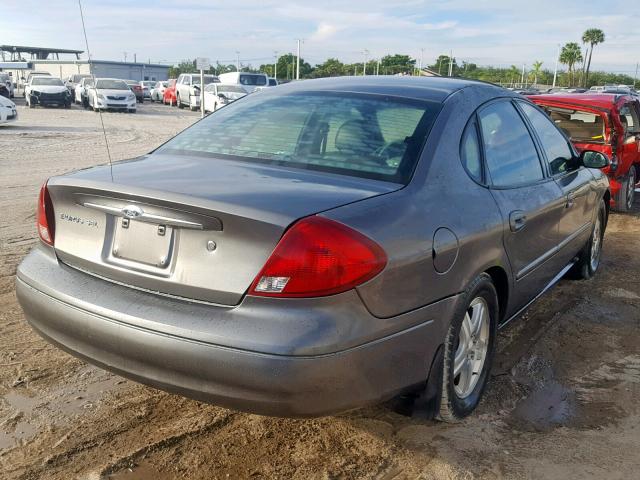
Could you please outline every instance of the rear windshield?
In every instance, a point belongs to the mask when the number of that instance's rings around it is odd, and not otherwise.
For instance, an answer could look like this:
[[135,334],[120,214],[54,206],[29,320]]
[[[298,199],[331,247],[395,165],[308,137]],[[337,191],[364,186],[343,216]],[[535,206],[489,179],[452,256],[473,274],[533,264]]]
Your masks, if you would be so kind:
[[129,86],[124,81],[120,80],[100,79],[96,81],[96,88],[99,89],[125,90],[130,90]]
[[45,77],[36,77],[31,80],[31,85],[52,86],[63,86],[63,84],[61,80],[57,78]]
[[266,76],[262,75],[241,74],[239,80],[240,84],[244,85],[259,86],[264,86],[267,84],[267,80]]
[[581,143],[605,143],[605,125],[603,116],[597,113],[575,109],[567,108],[552,107],[544,105],[538,105],[547,112],[555,124],[569,137],[571,141]]
[[390,96],[333,92],[304,92],[286,95],[251,95],[220,110],[186,130],[161,147],[157,152],[198,155],[272,164],[339,173],[355,176],[407,183],[416,164],[422,145],[440,107],[439,103],[405,99]]

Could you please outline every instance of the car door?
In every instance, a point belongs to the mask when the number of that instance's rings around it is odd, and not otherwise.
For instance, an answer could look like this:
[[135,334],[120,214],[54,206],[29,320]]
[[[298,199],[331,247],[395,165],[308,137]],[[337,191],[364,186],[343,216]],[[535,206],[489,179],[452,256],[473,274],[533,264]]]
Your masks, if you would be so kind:
[[594,178],[587,168],[581,165],[576,153],[567,139],[543,111],[526,102],[518,101],[517,105],[521,108],[530,124],[541,149],[548,173],[552,177],[563,193],[565,202],[559,224],[559,232],[560,240],[558,256],[560,262],[567,263],[574,257],[585,244],[590,236],[594,210],[598,199],[597,192],[593,184]]
[[479,129],[482,140],[484,161],[491,192],[503,217],[504,225],[503,241],[514,279],[512,305],[518,309],[539,294],[562,268],[553,260],[560,241],[558,229],[561,212],[564,205],[564,195],[554,180],[546,175],[536,145],[524,120],[511,99],[502,99],[488,104],[480,109],[477,114]]
[[[631,166],[640,163],[640,112],[638,107],[639,102],[635,100],[627,100],[621,107],[619,111],[620,120],[623,128],[623,136],[621,144],[619,162],[623,173],[628,177]],[[637,181],[638,172],[636,171],[633,176],[633,183]],[[634,186],[626,185],[629,190],[628,195],[633,196],[630,189]]]

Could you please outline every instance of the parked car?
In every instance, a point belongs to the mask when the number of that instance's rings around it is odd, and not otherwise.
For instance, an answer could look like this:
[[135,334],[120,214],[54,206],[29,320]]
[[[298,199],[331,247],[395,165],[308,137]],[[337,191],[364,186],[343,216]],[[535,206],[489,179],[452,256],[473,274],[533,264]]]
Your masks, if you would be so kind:
[[[181,74],[176,81],[176,103],[179,108],[183,108],[187,106],[192,110],[198,109],[200,105],[200,74],[192,73],[194,74]],[[204,75],[204,84],[206,85],[212,83],[219,82],[218,77],[213,75]]]
[[234,85],[228,85],[217,83],[213,83],[205,86],[204,95],[204,106],[206,112],[212,112],[241,98],[247,95],[247,92],[241,87]]
[[54,106],[70,108],[72,99],[71,94],[60,78],[49,76],[37,76],[31,75],[28,83],[25,87],[24,95],[26,103],[29,108],[35,108],[36,105],[47,106]]
[[15,290],[28,322],[48,340],[83,359],[138,381],[216,404],[269,415],[315,417],[389,399],[400,393],[421,395],[439,419],[452,421],[468,415],[478,404],[489,377],[499,329],[569,270],[584,278],[594,275],[599,265],[609,197],[607,176],[597,169],[608,162],[605,154],[585,149],[580,156],[547,115],[523,97],[489,84],[458,79],[372,76],[311,80],[293,83],[245,97],[193,125],[148,155],[51,178],[41,188],[37,214],[40,242],[18,267]]
[[0,96],[0,125],[17,120],[18,115],[17,111],[16,106],[9,98],[5,98],[4,96]]
[[139,83],[143,91],[143,97],[146,98],[151,98],[151,89],[155,86],[157,82],[155,81],[141,81]]
[[136,96],[131,90],[129,85],[124,80],[108,78],[97,78],[94,85],[87,86],[88,105],[95,111],[104,110],[116,110],[127,111],[130,113],[136,113]]
[[7,85],[0,83],[0,97],[11,98],[11,94],[9,89],[8,89]]
[[163,96],[164,92],[169,85],[169,81],[161,81],[155,82],[154,86],[150,91],[150,98],[152,102],[163,102]]
[[13,81],[12,76],[4,72],[0,72],[0,85],[4,85],[6,88],[6,94],[0,93],[0,95],[9,98],[13,98],[15,93],[14,85]]
[[221,83],[240,86],[245,89],[248,93],[252,93],[257,89],[261,87],[269,87],[268,75],[261,73],[233,72],[226,73],[220,74],[219,77]]
[[75,91],[76,87],[80,84],[81,80],[87,78],[92,78],[92,74],[73,74],[68,77],[65,81],[65,85],[75,97]]
[[134,80],[124,80],[124,82],[128,85],[130,89],[134,94],[136,98],[137,102],[142,103],[144,102],[144,94],[143,89],[139,82]]
[[571,140],[578,150],[598,150],[610,156],[612,164],[604,169],[609,178],[612,195],[611,200],[611,207],[620,211],[627,211],[631,209],[635,198],[635,186],[640,176],[640,101],[631,95],[618,95],[603,93],[533,96],[531,100],[543,108],[555,123]]
[[81,104],[84,108],[88,108],[89,104],[88,99],[88,90],[93,84],[93,77],[83,77],[80,81],[76,86],[74,92],[74,103]]
[[168,81],[168,85],[165,89],[163,93],[162,100],[163,104],[167,105],[167,104],[172,106],[177,105],[176,94],[176,79],[172,79]]

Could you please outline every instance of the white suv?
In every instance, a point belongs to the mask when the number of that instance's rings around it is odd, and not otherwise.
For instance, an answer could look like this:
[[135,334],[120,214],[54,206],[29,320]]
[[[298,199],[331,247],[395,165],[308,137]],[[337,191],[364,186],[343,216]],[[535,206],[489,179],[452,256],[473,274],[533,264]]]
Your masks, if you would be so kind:
[[[199,108],[200,104],[200,73],[192,73],[190,74],[181,74],[176,81],[176,99],[178,107],[182,108],[185,106],[189,106],[191,110],[195,110]],[[220,81],[217,76],[211,75],[204,75],[204,84],[219,83]]]

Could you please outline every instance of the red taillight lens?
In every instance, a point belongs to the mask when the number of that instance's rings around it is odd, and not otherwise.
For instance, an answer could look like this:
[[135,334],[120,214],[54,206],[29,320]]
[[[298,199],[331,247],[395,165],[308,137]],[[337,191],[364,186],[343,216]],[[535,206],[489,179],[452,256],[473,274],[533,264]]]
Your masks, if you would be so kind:
[[250,292],[254,295],[284,297],[314,297],[330,295],[346,291],[371,279],[383,270],[388,259],[382,248],[370,239],[356,231],[338,222],[321,217],[314,216],[306,218],[293,225],[284,235],[251,286]]
[[55,226],[55,222],[53,212],[53,207],[47,187],[46,181],[41,187],[38,201],[37,216],[37,228],[41,240],[50,245],[54,246]]

